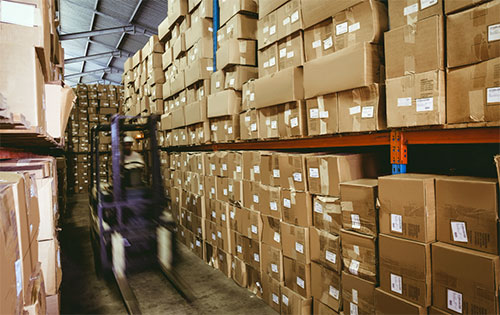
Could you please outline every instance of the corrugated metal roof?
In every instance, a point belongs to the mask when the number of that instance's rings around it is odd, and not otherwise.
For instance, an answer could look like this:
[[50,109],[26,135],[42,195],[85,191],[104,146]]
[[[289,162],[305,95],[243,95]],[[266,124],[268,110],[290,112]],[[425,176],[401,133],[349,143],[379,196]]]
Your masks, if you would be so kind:
[[[111,28],[132,24],[157,34],[157,27],[167,15],[167,0],[60,0],[60,34],[66,34]],[[116,73],[104,73],[90,74],[79,77],[71,77],[66,80],[68,84],[74,85],[80,82],[85,83],[94,83],[100,80],[109,83],[120,83],[123,70],[123,65],[127,57],[126,52],[134,53],[143,47],[148,40],[148,36],[139,34],[114,33],[110,34],[62,41],[62,45],[65,51],[65,59],[108,52],[121,48],[125,52],[122,57],[111,57],[107,55],[94,59],[72,63],[65,65],[65,74],[68,75],[111,67]],[[96,13],[93,12],[96,7]]]

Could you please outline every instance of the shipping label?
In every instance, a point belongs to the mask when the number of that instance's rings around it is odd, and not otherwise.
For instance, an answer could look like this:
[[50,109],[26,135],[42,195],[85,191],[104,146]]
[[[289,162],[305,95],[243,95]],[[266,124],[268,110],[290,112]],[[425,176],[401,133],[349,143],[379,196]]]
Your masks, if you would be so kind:
[[391,279],[391,291],[401,294],[402,294],[402,277],[391,273],[390,275]]

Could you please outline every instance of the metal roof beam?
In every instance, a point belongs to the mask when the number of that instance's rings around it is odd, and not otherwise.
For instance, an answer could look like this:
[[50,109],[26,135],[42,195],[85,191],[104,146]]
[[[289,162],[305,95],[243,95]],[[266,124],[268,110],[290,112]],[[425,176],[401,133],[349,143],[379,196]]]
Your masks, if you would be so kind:
[[76,63],[84,61],[92,60],[110,56],[119,57],[124,57],[122,56],[130,57],[130,54],[123,52],[119,50],[113,50],[115,51],[110,51],[91,55],[76,57],[65,59],[64,62],[66,64]]
[[[105,47],[111,50],[116,50],[116,47],[112,45],[107,44],[99,41],[96,41],[91,39],[87,41],[93,44],[100,45],[103,47]],[[120,48],[119,50],[123,52],[124,53],[128,54],[129,56],[133,56],[134,54],[135,53],[128,50]]]
[[69,74],[64,76],[66,80],[67,79],[75,77],[80,77],[88,75],[100,74],[101,72],[110,73],[117,73],[121,72],[117,69],[115,68],[111,68],[107,67],[109,68],[104,68],[93,70],[77,73]]
[[70,40],[82,38],[98,36],[111,34],[118,33],[127,33],[135,35],[139,35],[152,36],[153,34],[141,27],[134,25],[127,25],[125,26],[121,26],[103,29],[72,33],[64,34],[60,35],[60,40]]

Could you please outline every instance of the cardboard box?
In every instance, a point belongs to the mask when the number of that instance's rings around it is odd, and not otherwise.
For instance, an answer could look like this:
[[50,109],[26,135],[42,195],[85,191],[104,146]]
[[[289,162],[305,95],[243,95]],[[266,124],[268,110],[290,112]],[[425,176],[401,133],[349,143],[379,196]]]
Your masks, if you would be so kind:
[[380,288],[386,292],[390,293],[409,301],[425,307],[431,305],[431,290],[432,286],[431,279],[431,246],[432,245],[381,234],[379,237],[379,253],[380,267],[379,271],[380,283]]
[[268,15],[273,11],[280,7],[282,5],[288,1],[286,0],[262,0],[264,1],[260,1],[258,14],[261,19]]
[[338,105],[337,92],[332,94],[326,95],[306,100],[307,123],[308,133],[309,136],[330,134],[334,134],[338,132],[338,125],[339,121],[338,112]]
[[286,138],[301,137],[305,136],[307,132],[306,125],[306,114],[305,101],[301,100],[299,101],[286,103],[280,106],[278,119],[278,126],[280,137]]
[[282,285],[280,289],[281,293],[281,314],[292,315],[292,314],[297,315],[307,315],[311,313],[312,302],[312,298],[306,298],[296,293],[292,290]]
[[266,47],[276,42],[278,38],[277,27],[277,11],[274,11],[265,16],[260,15],[260,19],[258,20],[257,35],[258,45],[258,49],[261,50]]
[[255,80],[255,108],[261,108],[293,101],[304,99],[303,80],[303,74],[301,66],[294,68],[289,68]]
[[343,269],[344,271],[371,282],[377,283],[377,267],[378,263],[377,248],[377,238],[373,236],[370,236],[349,231],[342,229],[341,232],[342,247]]
[[457,67],[476,63],[492,59],[500,56],[500,25],[500,3],[495,1],[480,5],[465,11],[447,16],[447,63],[449,68]]
[[313,225],[317,228],[328,232],[336,235],[340,234],[340,230],[342,226],[342,216],[341,211],[340,198],[323,196],[314,196],[313,201]]
[[236,14],[222,27],[217,31],[217,44],[225,40],[230,39],[244,39],[257,40],[257,20],[255,17],[242,14]]
[[257,151],[242,151],[242,161],[243,179],[249,181],[260,182],[260,153]]
[[266,185],[260,185],[260,192],[259,197],[262,201],[259,208],[260,213],[264,215],[268,215],[273,217],[279,219],[281,218],[282,208],[280,189],[280,187],[274,187]]
[[207,117],[210,118],[218,117],[237,114],[240,112],[241,104],[241,93],[237,92],[233,90],[225,90],[208,96],[207,111]]
[[258,69],[254,67],[244,66],[235,66],[231,68],[228,68],[225,72],[225,82],[224,89],[233,89],[237,91],[242,91],[242,87],[244,83],[251,79],[258,78]]
[[256,270],[255,269],[248,266],[247,270],[248,276],[248,282],[247,289],[254,294],[259,297],[262,297],[263,291],[262,293],[261,276],[260,271]]
[[388,127],[403,127],[433,125],[439,125],[444,124],[446,120],[445,113],[446,108],[445,95],[445,75],[443,71],[437,70],[423,73],[407,75],[403,77],[386,80],[387,98],[387,123]]
[[291,0],[286,3],[282,6],[276,10],[277,18],[277,40],[281,39],[299,30],[303,29],[302,11],[301,4],[301,0]]
[[437,240],[455,245],[464,247],[493,254],[499,254],[498,238],[498,228],[497,224],[498,218],[498,187],[497,179],[468,177],[460,177],[440,177],[436,178],[436,214]]
[[232,269],[232,279],[233,279],[235,283],[244,288],[246,288],[247,284],[248,278],[246,267],[246,264],[240,259],[234,256],[232,256],[232,265],[231,263]]
[[72,107],[76,97],[71,87],[67,86],[62,81],[58,84],[45,84],[45,96],[46,104],[45,119],[47,123],[47,133],[54,138],[58,139],[62,137],[64,134]]
[[185,41],[186,49],[189,49],[194,46],[195,43],[202,39],[212,39],[213,26],[212,19],[204,18],[197,18],[195,17],[191,26],[185,33]]
[[[57,239],[41,241],[38,243],[38,253],[44,280],[45,292],[49,295],[58,294],[62,278],[62,271],[60,261],[60,252],[59,245]],[[35,247],[37,244],[34,244]]]
[[281,222],[280,231],[281,235],[282,247],[284,256],[303,263],[308,264],[310,263],[310,254],[309,229],[306,227],[301,227],[293,225],[283,222]]
[[188,11],[188,9],[187,11],[188,5],[187,0],[168,0],[168,15],[167,13],[169,24],[169,29],[174,24],[182,19],[187,15]]
[[399,174],[379,177],[379,199],[380,203],[379,218],[379,231],[382,233],[426,243],[432,242],[436,240],[435,210],[435,176],[422,174]]
[[374,300],[376,284],[344,272],[342,272],[342,289],[343,305],[345,313],[349,313],[375,314],[375,302]]
[[240,114],[240,136],[242,140],[254,139],[258,139],[258,115],[257,110],[250,110]]
[[[220,47],[217,51],[216,55],[217,63],[217,69],[223,69],[229,66],[234,65],[238,65],[257,66],[256,45],[256,41],[252,40],[245,40],[229,39],[220,43]],[[243,1],[248,1],[246,0],[240,0]]]
[[262,273],[268,275],[277,281],[282,282],[284,281],[283,274],[283,257],[281,249],[262,243],[261,246],[261,259]]
[[275,43],[263,49],[258,51],[258,62],[259,60],[258,68],[258,73],[259,77],[263,77],[270,74],[274,73],[278,71],[278,45],[279,44]]
[[378,197],[378,181],[375,179],[360,179],[352,181],[346,182],[340,184],[341,203],[342,215],[342,227],[347,230],[355,231],[364,234],[374,236],[378,236],[378,209],[377,205]]
[[242,110],[254,109],[255,107],[255,97],[254,80],[252,79],[242,85]]
[[376,314],[386,314],[397,315],[401,314],[418,315],[423,315],[427,314],[427,308],[403,299],[395,295],[387,293],[380,288],[375,289],[375,294],[374,298],[375,302],[375,310]]
[[449,71],[447,79],[447,122],[452,123],[492,121],[500,121],[500,116],[499,111],[500,103],[499,88],[495,78],[495,71],[500,63],[500,58],[495,58],[485,62]]
[[280,219],[275,218],[270,216],[260,215],[263,223],[262,236],[262,243],[272,246],[278,249],[281,249],[281,236]]
[[256,0],[222,0],[219,2],[220,14],[220,25],[225,25],[229,20],[233,16],[238,13],[250,13],[250,15],[256,14],[258,11],[258,4]]
[[280,290],[280,282],[270,277],[267,273],[263,272],[261,277],[262,283],[262,289],[263,293],[262,296],[263,300],[277,312],[280,312],[280,295],[281,297]]
[[391,30],[401,26],[414,24],[431,16],[443,14],[443,0],[421,2],[417,0],[402,1],[390,0],[389,9],[389,18]]
[[453,314],[460,313],[465,314],[469,314],[476,310],[488,314],[493,314],[499,312],[499,302],[498,298],[499,284],[499,274],[500,264],[498,255],[493,255],[438,242],[432,245],[432,266],[433,306]]
[[[349,47],[328,55],[305,63],[304,66],[304,88],[305,98],[310,98],[335,92],[357,88],[380,82],[380,50],[378,46],[367,43],[359,43],[359,44]],[[343,73],[344,75],[338,77],[337,73]]]
[[444,24],[442,15],[437,15],[417,22],[413,25],[405,25],[391,30],[385,33],[385,41],[386,79],[390,79],[400,77],[410,73],[421,73],[436,70],[444,70],[445,65],[444,58],[445,53]]
[[333,18],[333,23],[335,30],[333,39],[334,49],[336,51],[361,43],[366,42],[378,44],[382,41],[384,32],[388,30],[388,23],[387,8],[384,3],[373,0],[368,1],[364,1],[334,15]]
[[194,62],[198,59],[206,58],[211,59],[213,59],[213,53],[212,38],[204,37],[203,37],[193,44],[193,45],[187,52],[188,63],[190,64]]
[[259,138],[262,139],[278,138],[280,135],[280,130],[278,129],[278,125],[280,114],[282,106],[273,106],[269,107],[258,109],[259,119]]
[[312,281],[313,281],[311,273],[311,263],[303,263],[287,257],[283,257],[284,273],[284,284],[287,288],[291,289],[295,292],[306,298],[311,298],[311,293]]
[[220,248],[217,248],[217,260],[218,268],[225,276],[230,278],[231,276],[231,255]]
[[458,0],[454,1],[449,1],[444,3],[445,5],[445,12],[447,15],[459,11],[469,8],[488,1],[489,0]]
[[282,210],[282,220],[287,223],[292,224],[303,227],[307,227],[312,225],[312,213],[311,196],[308,192],[283,189],[281,190]]
[[311,261],[318,263],[326,267],[339,273],[341,272],[342,264],[340,236],[331,234],[326,231],[319,230],[311,226],[309,230],[310,240],[310,245]]
[[198,81],[203,80],[210,79],[211,75],[213,71],[213,59],[204,58],[202,59],[198,59],[191,63],[185,71],[185,82],[186,86],[190,86]]
[[243,202],[242,206],[248,209],[257,210],[259,209],[260,199],[259,192],[260,194],[260,184],[256,182],[243,180]]
[[318,23],[328,18],[333,16],[337,13],[355,5],[364,0],[340,0],[334,1],[312,0],[308,0],[302,2],[302,13],[304,21],[304,28],[308,28],[313,25]]
[[337,312],[341,310],[342,306],[341,276],[338,273],[313,262],[311,266],[312,296],[316,301],[316,299],[323,303]]
[[290,67],[303,66],[305,58],[304,55],[304,51],[303,34],[300,30],[278,41],[278,65],[279,71]]
[[210,90],[211,94],[216,94],[214,93],[222,91],[224,90],[225,82],[225,74],[222,70],[218,70],[218,71],[212,73],[210,82],[211,86]]
[[213,16],[213,3],[208,0],[189,0],[188,3],[189,12],[191,13],[191,18],[198,16],[202,18],[212,18]]
[[325,315],[338,315],[339,313],[335,311],[323,303],[319,301],[316,299],[314,299],[313,302],[313,310],[314,314]]
[[275,185],[275,186],[279,185],[281,188],[300,191],[307,191],[306,176],[306,155],[302,154],[291,154],[287,153],[285,154],[279,154],[278,157],[279,172],[281,173],[279,184]]
[[186,105],[184,109],[186,113],[190,114],[185,116],[185,123],[186,125],[190,125],[203,122],[206,121],[207,117],[207,98],[203,97],[200,101],[196,101],[192,103]]
[[304,30],[304,41],[305,61],[310,61],[323,56],[330,54],[334,52],[333,37],[333,29],[332,18],[329,18],[309,28]]
[[386,124],[385,95],[386,97],[385,85],[373,84],[369,86],[347,91],[338,92],[338,106],[339,128],[339,132],[349,132],[374,131],[386,129]]

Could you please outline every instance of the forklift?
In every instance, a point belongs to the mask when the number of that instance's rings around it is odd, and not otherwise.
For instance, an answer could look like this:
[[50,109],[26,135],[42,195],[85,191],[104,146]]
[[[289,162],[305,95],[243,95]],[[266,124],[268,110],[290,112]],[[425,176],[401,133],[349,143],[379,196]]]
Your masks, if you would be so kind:
[[[190,303],[194,299],[189,288],[175,272],[174,267],[177,262],[175,234],[176,224],[170,212],[165,211],[167,202],[163,185],[157,137],[158,115],[141,116],[125,116],[116,114],[111,117],[110,124],[101,124],[91,128],[91,162],[89,196],[90,218],[90,237],[93,250],[96,273],[100,276],[114,276],[129,314],[141,314],[139,304],[127,280],[127,274],[140,271],[158,265],[177,291]],[[132,167],[124,165],[124,138],[130,138],[129,134],[136,134],[142,145],[143,164],[137,163]],[[111,151],[99,151],[100,137],[101,133],[111,134]],[[111,174],[100,174],[100,167],[105,161],[104,155],[108,157],[107,163],[111,162]],[[107,175],[106,180],[100,175]]]

